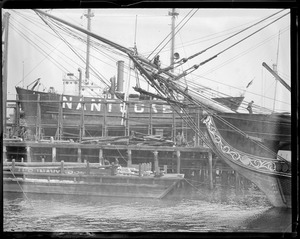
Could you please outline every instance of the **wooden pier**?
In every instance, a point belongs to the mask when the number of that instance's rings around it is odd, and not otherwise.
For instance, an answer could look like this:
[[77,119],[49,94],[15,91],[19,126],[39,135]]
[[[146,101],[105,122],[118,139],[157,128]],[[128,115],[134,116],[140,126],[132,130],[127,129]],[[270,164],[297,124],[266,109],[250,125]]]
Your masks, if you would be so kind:
[[64,161],[65,166],[69,164],[73,165],[76,163],[80,164],[88,162],[91,165],[105,166],[105,164],[110,164],[117,163],[123,167],[149,168],[149,171],[158,172],[162,171],[166,174],[184,174],[186,179],[196,182],[196,184],[203,183],[207,188],[212,189],[219,183],[223,184],[232,180],[232,178],[237,179],[230,184],[239,186],[241,181],[245,180],[224,163],[215,157],[210,149],[206,147],[180,147],[158,146],[120,145],[108,145],[86,144],[62,141],[46,142],[39,142],[4,140],[3,144],[4,162],[10,162],[23,163],[29,165],[39,164],[41,166],[59,164]]

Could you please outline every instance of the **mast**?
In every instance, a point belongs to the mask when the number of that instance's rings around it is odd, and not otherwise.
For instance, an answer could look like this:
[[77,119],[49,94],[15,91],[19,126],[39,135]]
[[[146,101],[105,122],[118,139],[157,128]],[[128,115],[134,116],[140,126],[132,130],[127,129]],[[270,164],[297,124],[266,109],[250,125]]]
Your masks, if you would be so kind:
[[[174,56],[175,40],[175,17],[179,15],[175,10],[175,8],[172,8],[172,12],[169,12],[169,16],[171,16],[171,45],[170,62],[170,66],[173,66],[174,62]],[[171,72],[175,71],[174,70],[172,67]]]
[[[90,57],[90,35],[87,35],[87,42],[86,59],[86,68],[85,77],[88,82],[89,78],[89,69],[90,67],[89,65],[90,61],[89,63]],[[91,17],[95,16],[94,15],[91,11],[91,9],[88,9],[88,13],[83,15],[87,18],[87,30],[90,31],[91,29]]]
[[1,43],[4,44],[4,49],[2,63],[2,67],[3,79],[2,84],[3,100],[2,104],[3,120],[3,130],[5,135],[6,133],[6,118],[7,112],[6,108],[7,98],[7,76],[8,56],[8,38],[9,28],[8,30],[9,23],[9,19],[10,15],[7,11],[4,15],[3,20],[4,25],[2,28],[2,33],[3,35],[3,30],[5,30],[4,40],[5,41]]

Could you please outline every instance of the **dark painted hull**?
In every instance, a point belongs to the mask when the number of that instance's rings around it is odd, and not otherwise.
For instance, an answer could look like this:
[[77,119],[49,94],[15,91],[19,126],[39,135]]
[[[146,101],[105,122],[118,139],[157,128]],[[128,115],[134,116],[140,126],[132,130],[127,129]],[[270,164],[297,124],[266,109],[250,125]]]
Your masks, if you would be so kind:
[[217,124],[215,123],[216,119],[208,115],[204,121],[205,125],[206,124],[209,137],[215,153],[231,167],[243,176],[255,183],[266,195],[271,203],[276,207],[291,207],[291,178],[290,163],[288,162],[276,160],[276,157],[266,157],[258,156],[261,151],[254,153],[256,154],[246,153],[245,149],[253,147],[253,143],[251,140],[245,141],[234,141],[228,137],[228,132],[224,131],[223,132],[219,131]]
[[[147,134],[150,130],[153,134],[156,129],[163,129],[164,136],[171,137],[172,131],[172,124],[181,127],[183,121],[180,116],[173,112],[170,106],[163,102],[158,100],[129,100],[128,106],[127,115],[123,113],[123,102],[117,99],[109,99],[86,97],[82,99],[78,96],[63,95],[34,91],[20,88],[16,88],[20,102],[22,111],[24,112],[24,118],[28,128],[35,134],[39,116],[41,117],[41,126],[45,136],[55,136],[60,123],[63,133],[63,137],[79,136],[80,127],[84,127],[85,135],[92,137],[108,135],[109,136],[124,135],[127,129]],[[86,102],[83,106],[80,102],[82,101]],[[40,113],[37,109],[40,104]],[[104,132],[106,129],[107,133]]]
[[[39,114],[41,118],[40,126],[44,135],[54,137],[57,133],[59,126],[62,128],[62,138],[71,138],[80,134],[80,127],[84,128],[85,136],[95,137],[107,135],[109,136],[124,135],[127,129],[147,134],[154,134],[157,129],[163,129],[163,135],[167,137],[171,137],[173,128],[181,129],[184,124],[184,120],[165,102],[158,100],[143,100],[133,99],[129,100],[127,115],[123,113],[123,103],[118,99],[110,99],[86,97],[81,99],[79,96],[63,95],[52,93],[35,91],[16,87],[16,89],[25,121],[32,134],[36,134]],[[236,110],[245,97],[226,97],[224,98],[216,98],[216,100],[232,109]],[[198,117],[202,117],[202,110],[198,109],[189,109],[189,114],[197,121]],[[192,130],[187,129],[188,141],[191,141],[194,134]],[[80,102],[82,101],[86,102],[83,106]],[[40,105],[40,111],[37,109]],[[180,108],[176,110],[180,112]],[[60,113],[60,106],[61,108],[61,116]]]

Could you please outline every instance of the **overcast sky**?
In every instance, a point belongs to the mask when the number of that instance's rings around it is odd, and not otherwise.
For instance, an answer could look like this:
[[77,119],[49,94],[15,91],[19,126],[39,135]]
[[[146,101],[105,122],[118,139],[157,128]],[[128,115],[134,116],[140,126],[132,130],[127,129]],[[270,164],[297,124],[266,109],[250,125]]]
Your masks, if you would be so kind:
[[[187,78],[204,86],[212,88],[230,95],[237,96],[245,90],[248,83],[254,78],[253,84],[246,90],[245,101],[255,100],[255,104],[272,108],[275,86],[275,80],[267,70],[261,66],[264,61],[270,66],[277,62],[279,75],[290,85],[290,17],[289,14],[273,24],[222,54],[215,59],[204,65]],[[84,65],[68,47],[59,39],[55,35],[32,10],[9,10],[10,15],[8,70],[8,98],[15,99],[15,86],[26,86],[38,78],[42,78],[42,84],[46,87],[54,86],[58,92],[62,92],[62,78],[66,73],[71,72],[78,75],[78,67],[84,69]],[[170,33],[171,17],[167,14],[172,9],[92,9],[94,16],[92,20],[92,31],[97,34],[127,47],[133,47],[135,41],[139,53],[147,57],[161,42]],[[222,40],[237,31],[246,27],[282,9],[198,9],[194,9],[195,14],[182,28],[176,36],[175,43],[175,51],[179,53],[181,57],[187,57],[200,51]],[[116,74],[115,61],[124,59],[127,67],[129,61],[116,54],[106,51],[102,52],[91,49],[91,63],[106,80]],[[48,12],[74,24],[86,27],[86,19],[83,15],[88,11],[84,9],[53,9]],[[218,53],[264,25],[259,25],[239,36],[217,46],[184,65],[183,69],[199,63]],[[290,94],[282,85],[278,84],[276,96],[276,109],[290,111]],[[170,47],[168,43],[160,53],[163,65],[168,65],[170,61]],[[176,20],[176,24],[180,23],[192,9],[175,9],[179,14]],[[70,43],[79,50],[80,54],[85,57],[85,45],[72,38]],[[280,16],[289,11],[286,10],[275,16]],[[135,85],[135,79],[131,79],[131,85]]]

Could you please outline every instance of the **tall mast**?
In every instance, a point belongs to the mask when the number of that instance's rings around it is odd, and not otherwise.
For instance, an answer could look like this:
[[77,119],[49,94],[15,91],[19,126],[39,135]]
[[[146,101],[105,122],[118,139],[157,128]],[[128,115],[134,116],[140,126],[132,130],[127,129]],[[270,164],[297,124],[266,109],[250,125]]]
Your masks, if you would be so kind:
[[[89,71],[90,65],[89,67],[90,53],[90,35],[87,35],[87,42],[86,59],[86,69],[85,76],[86,80],[89,80]],[[91,29],[91,17],[95,16],[94,15],[91,11],[91,9],[88,9],[88,13],[83,15],[87,18],[87,30],[90,31]]]
[[3,24],[4,22],[4,28],[2,25],[2,33],[3,35],[3,30],[5,30],[4,40],[5,41],[1,43],[4,44],[4,49],[2,61],[2,67],[3,79],[2,83],[3,99],[2,105],[3,119],[3,130],[5,134],[6,132],[6,118],[7,112],[6,108],[7,96],[7,75],[8,55],[8,36],[9,28],[8,30],[9,23],[9,19],[10,15],[7,11],[4,15]]
[[[175,39],[175,17],[179,15],[175,10],[175,8],[172,8],[172,12],[169,12],[169,16],[173,17],[171,19],[171,45],[170,62],[171,67],[174,63],[174,55]],[[170,70],[173,72],[173,69]]]

